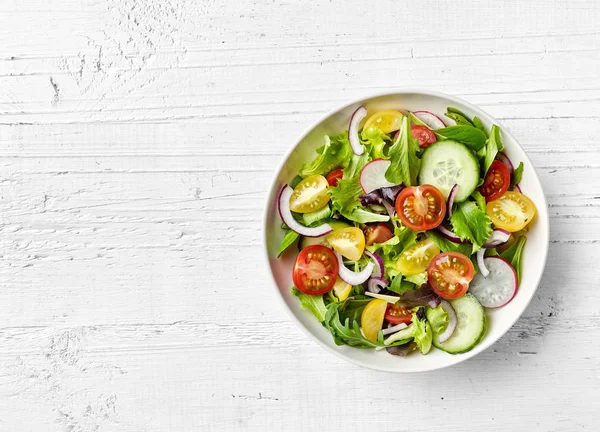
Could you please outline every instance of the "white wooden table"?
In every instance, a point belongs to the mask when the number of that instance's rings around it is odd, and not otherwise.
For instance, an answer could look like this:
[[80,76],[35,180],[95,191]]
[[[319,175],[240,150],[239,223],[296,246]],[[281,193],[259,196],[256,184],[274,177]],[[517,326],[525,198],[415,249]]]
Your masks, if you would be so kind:
[[[600,429],[600,3],[588,0],[548,1],[363,1],[83,0],[10,0],[0,2],[0,431],[270,431],[305,430],[442,431],[596,431]],[[264,196],[277,163],[296,137],[324,112],[357,97],[400,86],[415,86],[451,93],[478,105],[500,120],[520,141],[533,160],[547,193],[551,217],[551,242],[547,271],[530,308],[506,336],[479,357],[447,370],[415,375],[393,375],[362,369],[337,359],[311,341],[290,321],[274,295],[261,255],[261,221]]]

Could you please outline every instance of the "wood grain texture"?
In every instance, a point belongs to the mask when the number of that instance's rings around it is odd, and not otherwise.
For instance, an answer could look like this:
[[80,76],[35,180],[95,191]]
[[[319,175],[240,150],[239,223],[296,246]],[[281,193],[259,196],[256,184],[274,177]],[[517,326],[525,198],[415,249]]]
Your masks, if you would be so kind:
[[[600,3],[581,0],[511,2],[474,0],[368,3],[357,1],[282,2],[206,0],[25,0],[0,3],[0,347],[0,431],[128,432],[151,431],[375,430],[388,431],[572,431],[600,429],[600,363],[598,293],[600,241],[600,39]],[[551,243],[547,269],[534,300],[514,328],[493,347],[475,359],[446,370],[410,376],[399,376],[360,369],[327,353],[304,336],[283,311],[272,291],[266,269],[259,262],[263,200],[275,167],[296,137],[323,113],[353,98],[401,86],[428,88],[454,94],[484,108],[514,134],[531,157],[547,194],[551,219]]]

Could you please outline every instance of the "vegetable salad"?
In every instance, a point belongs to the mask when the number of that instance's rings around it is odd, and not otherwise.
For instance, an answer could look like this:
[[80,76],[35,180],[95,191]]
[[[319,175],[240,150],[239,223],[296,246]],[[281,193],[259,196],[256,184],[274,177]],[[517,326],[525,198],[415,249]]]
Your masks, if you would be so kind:
[[282,188],[278,202],[284,233],[279,252],[296,254],[292,277],[294,296],[332,335],[336,344],[385,351],[401,357],[415,351],[426,354],[434,347],[452,354],[470,351],[486,334],[486,309],[505,306],[516,295],[521,275],[521,263],[527,230],[536,213],[535,205],[519,188],[524,166],[522,162],[515,167],[503,150],[500,128],[494,124],[489,131],[477,116],[472,118],[455,108],[447,107],[446,122],[436,114],[426,111],[405,112],[390,110],[370,113],[361,105],[349,120],[348,130],[325,138],[314,159],[303,165],[291,183]]

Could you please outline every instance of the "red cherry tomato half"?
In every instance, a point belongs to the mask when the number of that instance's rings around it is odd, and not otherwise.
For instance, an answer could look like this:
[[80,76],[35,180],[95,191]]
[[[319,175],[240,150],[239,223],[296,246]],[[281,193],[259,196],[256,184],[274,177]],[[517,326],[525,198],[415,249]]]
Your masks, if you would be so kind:
[[403,224],[412,230],[419,231],[429,230],[435,228],[441,224],[444,218],[446,211],[446,203],[443,195],[437,188],[431,185],[422,185],[414,187],[407,187],[397,196],[395,205],[396,211]]
[[411,130],[413,135],[418,141],[420,148],[425,148],[437,141],[436,135],[432,130],[425,126],[416,125],[412,125]]
[[325,293],[332,289],[335,283],[339,268],[338,261],[336,257],[331,249],[322,245],[313,245],[302,250],[298,255],[294,264],[292,277],[294,284],[298,290],[307,295],[320,295]]
[[326,177],[328,183],[330,187],[334,187],[337,186],[338,180],[342,178],[343,176],[343,172],[341,168],[339,168],[330,172]]
[[452,299],[460,297],[466,293],[469,286],[469,282],[473,279],[474,273],[474,267],[470,259],[466,256],[460,253],[454,252],[446,252],[440,254],[433,258],[428,267],[428,281],[432,289],[441,297],[448,299]]
[[397,324],[404,323],[409,324],[412,320],[412,311],[397,304],[390,304],[387,308],[385,315],[385,319],[389,322],[393,324]]
[[367,247],[376,243],[383,243],[389,240],[393,237],[393,233],[384,223],[378,224],[366,225],[363,230],[365,238],[366,243]]
[[494,201],[502,196],[508,189],[510,185],[511,179],[510,173],[505,164],[498,160],[494,160],[491,165],[487,173],[483,184],[480,189],[481,194],[486,198],[486,202]]

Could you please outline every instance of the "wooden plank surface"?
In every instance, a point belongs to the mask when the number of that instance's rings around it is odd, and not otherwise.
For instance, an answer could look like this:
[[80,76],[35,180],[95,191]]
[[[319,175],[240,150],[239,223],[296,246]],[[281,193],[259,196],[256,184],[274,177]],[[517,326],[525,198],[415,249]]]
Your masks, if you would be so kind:
[[[344,1],[282,2],[206,0],[28,0],[0,2],[0,347],[0,431],[261,431],[265,430],[498,431],[592,431],[600,429],[599,259],[600,241],[600,3],[580,0],[376,2]],[[261,221],[264,197],[277,164],[298,135],[326,111],[354,98],[405,85],[448,92],[481,106],[510,130],[529,153],[547,194],[551,219],[551,243],[547,269],[533,302],[511,331],[483,355],[450,369],[417,375],[391,375],[358,368],[326,353],[295,327],[273,296],[266,268],[256,260],[261,248]]]

